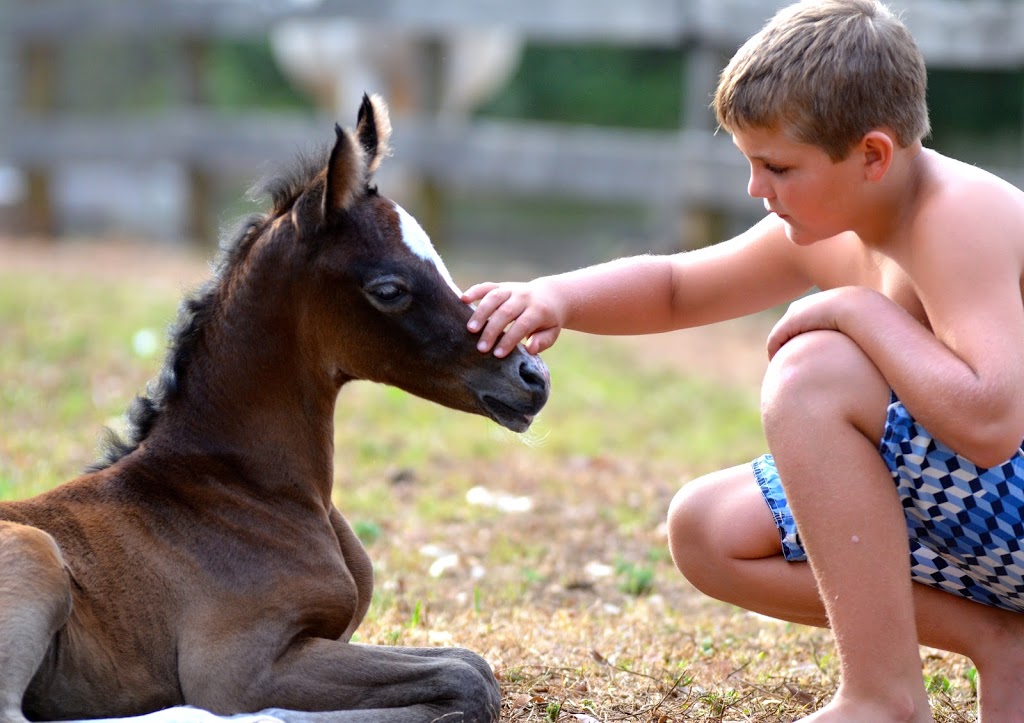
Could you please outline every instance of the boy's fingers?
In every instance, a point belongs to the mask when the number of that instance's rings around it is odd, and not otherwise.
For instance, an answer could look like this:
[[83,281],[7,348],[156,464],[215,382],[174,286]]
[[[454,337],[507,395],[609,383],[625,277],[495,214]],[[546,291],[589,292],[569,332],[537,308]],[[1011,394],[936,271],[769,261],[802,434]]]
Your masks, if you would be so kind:
[[487,351],[493,348],[496,356],[501,357],[505,356],[525,334],[519,336],[512,340],[518,332],[514,329],[516,316],[519,312],[514,313],[503,306],[490,315],[480,335],[477,347],[480,351]]
[[[481,302],[481,307],[474,316],[477,316],[477,326],[482,325],[477,345],[478,350],[485,352],[491,350],[501,337],[504,342],[503,334],[507,337],[512,330],[506,328],[522,313],[522,305],[514,304],[511,299],[502,300],[497,307],[492,309],[489,303],[496,294],[491,294]],[[508,352],[506,348],[502,354],[495,349],[498,356],[503,356]],[[488,308],[481,308],[487,303]],[[474,330],[471,325],[470,330]]]
[[464,303],[471,303],[484,297],[484,296],[499,285],[494,282],[481,282],[470,287],[462,293],[461,298]]
[[511,328],[502,335],[500,340],[494,347],[494,355],[499,358],[507,356],[518,344],[520,337],[514,334]]
[[769,361],[771,361],[780,349],[792,338],[787,336],[784,337],[778,334],[773,334],[768,339],[766,344],[768,357]]
[[526,346],[527,351],[531,354],[536,355],[541,353],[552,346],[557,339],[560,329],[555,327],[534,332],[527,341]]
[[486,331],[485,325],[490,327],[490,320],[493,314],[508,300],[510,293],[506,291],[496,290],[492,289],[482,296],[470,319],[467,323],[467,328],[474,333],[483,329]]
[[[530,318],[529,311],[522,309],[513,309],[514,313],[508,317],[509,321],[500,340],[495,347],[495,356],[503,357],[512,352],[520,342],[530,336],[534,332],[538,325],[535,319]],[[505,311],[504,307],[499,310],[499,314]],[[493,323],[498,314],[491,318]]]

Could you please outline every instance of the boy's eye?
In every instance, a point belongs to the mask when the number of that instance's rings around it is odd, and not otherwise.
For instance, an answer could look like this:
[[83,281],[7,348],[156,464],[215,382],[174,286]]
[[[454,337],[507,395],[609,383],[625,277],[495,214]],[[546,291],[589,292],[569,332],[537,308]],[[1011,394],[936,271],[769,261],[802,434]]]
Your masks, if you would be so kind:
[[789,169],[785,167],[777,166],[770,164],[766,163],[764,166],[765,170],[775,175],[782,175],[786,173]]

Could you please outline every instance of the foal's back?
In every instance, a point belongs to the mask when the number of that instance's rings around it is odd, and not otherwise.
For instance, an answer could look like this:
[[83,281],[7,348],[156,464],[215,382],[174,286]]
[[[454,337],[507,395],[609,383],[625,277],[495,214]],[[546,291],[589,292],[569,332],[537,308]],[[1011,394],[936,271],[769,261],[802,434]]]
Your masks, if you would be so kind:
[[[0,504],[0,610],[8,603],[19,607],[23,614],[2,622],[0,653],[0,692],[9,694],[14,680],[22,683],[25,699],[17,702],[33,720],[96,716],[112,710],[123,716],[179,703],[170,621],[180,617],[182,611],[172,585],[173,572],[148,533],[154,527],[140,501],[109,472],[84,476],[30,500]],[[104,701],[93,707],[83,701]],[[38,659],[34,671],[28,665]]]

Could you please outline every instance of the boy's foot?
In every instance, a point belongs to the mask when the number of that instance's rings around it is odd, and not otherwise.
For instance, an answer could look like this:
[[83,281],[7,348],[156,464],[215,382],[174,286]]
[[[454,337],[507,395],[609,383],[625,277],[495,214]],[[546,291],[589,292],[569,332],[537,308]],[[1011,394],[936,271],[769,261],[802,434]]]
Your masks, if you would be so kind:
[[867,700],[853,699],[844,696],[840,690],[828,705],[809,716],[800,720],[809,723],[931,723],[933,719],[927,697],[923,696],[923,701],[916,704],[908,697],[904,706],[891,702],[887,704],[875,699]]

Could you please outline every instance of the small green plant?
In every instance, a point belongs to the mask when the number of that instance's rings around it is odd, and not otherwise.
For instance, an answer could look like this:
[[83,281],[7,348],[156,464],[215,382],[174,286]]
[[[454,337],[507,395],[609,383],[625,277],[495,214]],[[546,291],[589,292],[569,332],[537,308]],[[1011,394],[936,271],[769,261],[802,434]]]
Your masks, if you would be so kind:
[[929,693],[948,693],[953,687],[951,682],[944,674],[938,673],[934,675],[926,675],[925,680],[926,688]]
[[365,545],[371,545],[377,541],[382,536],[383,531],[379,524],[371,520],[358,520],[353,523],[353,530],[361,542]]
[[561,710],[561,703],[552,702],[547,705],[545,720],[553,723],[558,720]]
[[532,568],[523,568],[522,573],[522,577],[525,582],[529,584],[536,584],[544,581],[544,576]]
[[721,716],[741,699],[739,692],[732,690],[724,691],[710,691],[706,693],[701,697],[701,701],[708,707],[714,716]]
[[409,629],[420,627],[424,624],[425,613],[422,600],[417,600],[407,625]]
[[815,663],[821,672],[827,673],[834,659],[832,655],[828,653],[825,653],[815,657]]
[[616,564],[616,572],[619,578],[619,589],[626,594],[638,597],[648,594],[653,591],[655,575],[654,569],[646,565],[640,565],[620,559]]
[[965,676],[969,682],[971,686],[972,693],[977,694],[977,681],[978,673],[976,668],[972,667],[965,672]]

